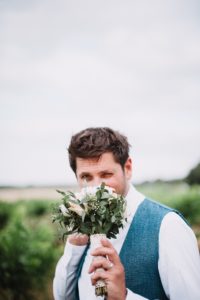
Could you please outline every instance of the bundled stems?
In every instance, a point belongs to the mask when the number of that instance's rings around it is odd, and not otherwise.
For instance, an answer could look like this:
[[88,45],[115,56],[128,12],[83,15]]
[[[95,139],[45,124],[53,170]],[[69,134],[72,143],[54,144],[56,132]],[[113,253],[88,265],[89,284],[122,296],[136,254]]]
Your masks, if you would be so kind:
[[[96,282],[95,287],[95,295],[98,296],[106,296],[107,294],[107,287],[105,281],[101,279],[100,279]],[[96,248],[101,246],[101,239],[106,237],[106,235],[104,234],[94,234],[90,236],[91,250],[97,249]],[[102,270],[102,268],[100,268],[96,269],[96,273],[97,272]],[[102,257],[100,256],[98,256],[93,259],[98,259]]]

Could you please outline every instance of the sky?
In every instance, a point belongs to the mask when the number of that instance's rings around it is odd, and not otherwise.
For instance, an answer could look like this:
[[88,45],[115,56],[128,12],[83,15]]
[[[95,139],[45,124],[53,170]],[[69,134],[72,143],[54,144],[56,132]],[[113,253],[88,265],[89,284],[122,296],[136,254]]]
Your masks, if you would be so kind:
[[151,1],[143,0],[128,1],[60,0],[56,1],[48,0],[0,0],[0,180],[0,185],[42,185],[75,184],[76,180],[68,165],[67,149],[71,136],[86,127],[108,126],[119,131],[127,136],[131,145],[131,156],[133,160],[133,182],[161,179],[168,180],[184,177],[200,160],[200,31],[200,2],[196,0]]

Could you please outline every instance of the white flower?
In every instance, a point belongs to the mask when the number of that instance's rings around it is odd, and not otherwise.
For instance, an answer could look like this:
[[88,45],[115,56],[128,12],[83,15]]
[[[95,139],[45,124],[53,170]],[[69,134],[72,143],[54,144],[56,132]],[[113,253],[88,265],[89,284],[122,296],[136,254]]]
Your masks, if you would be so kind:
[[82,216],[84,212],[83,208],[80,206],[80,205],[69,202],[70,203],[70,207],[68,209],[72,211],[73,211],[80,216]]
[[95,195],[97,191],[97,187],[95,187],[89,186],[91,187],[86,187],[82,188],[80,192],[75,193],[75,194],[76,199],[83,200],[81,199],[85,198],[86,195]]
[[105,186],[105,189],[108,190],[108,193],[113,196],[115,197],[118,195],[115,193],[115,189],[107,186]]
[[81,200],[82,198],[82,194],[80,192],[76,192],[75,194],[75,198]]
[[59,205],[59,208],[64,216],[68,216],[68,214],[69,216],[68,211],[64,204],[60,204],[62,205]]
[[95,195],[97,191],[97,188],[99,187],[95,186],[89,186],[87,187],[82,189],[82,192],[85,194]]
[[[75,193],[76,198],[80,200],[84,198],[87,195],[95,195],[98,190],[101,187],[99,186],[90,186],[82,188],[80,192],[79,193]],[[108,193],[114,197],[117,197],[118,196],[113,188],[109,187],[110,186],[105,186],[105,188],[108,192]]]

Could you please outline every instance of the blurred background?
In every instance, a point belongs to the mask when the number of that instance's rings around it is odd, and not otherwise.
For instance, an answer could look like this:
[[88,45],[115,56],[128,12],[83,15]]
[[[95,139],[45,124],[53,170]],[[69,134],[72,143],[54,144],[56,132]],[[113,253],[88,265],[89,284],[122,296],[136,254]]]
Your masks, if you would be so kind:
[[133,182],[137,188],[148,196],[180,210],[191,224],[199,240],[200,234],[200,120],[200,23],[199,19],[200,3],[196,0],[173,0],[163,1],[153,0],[117,1],[66,0],[50,1],[0,0],[0,179],[0,299],[52,299],[52,282],[55,265],[63,250],[64,243],[58,239],[57,228],[51,224],[51,205],[59,199],[55,188],[77,189],[75,177],[69,167],[67,155],[67,148],[72,134],[87,127],[108,126],[119,131],[127,136],[131,145],[131,155],[134,163]]

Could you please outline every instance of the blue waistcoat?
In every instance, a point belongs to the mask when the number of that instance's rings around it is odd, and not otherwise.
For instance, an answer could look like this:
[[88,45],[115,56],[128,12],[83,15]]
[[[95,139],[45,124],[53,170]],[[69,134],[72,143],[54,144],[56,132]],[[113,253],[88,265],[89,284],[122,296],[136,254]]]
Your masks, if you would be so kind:
[[[132,221],[119,255],[125,270],[126,286],[131,291],[151,300],[155,299],[164,300],[168,299],[162,286],[158,270],[159,242],[159,231],[162,220],[166,214],[174,210],[149,199],[145,199],[139,206]],[[78,279],[80,275],[85,258],[87,250],[86,250],[81,260],[78,271],[76,295],[75,300],[79,300],[78,289]]]

